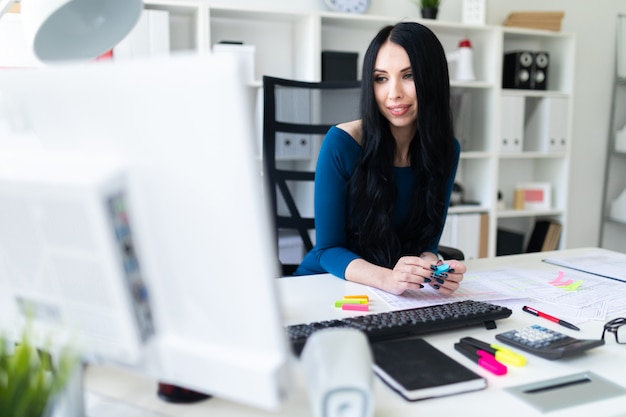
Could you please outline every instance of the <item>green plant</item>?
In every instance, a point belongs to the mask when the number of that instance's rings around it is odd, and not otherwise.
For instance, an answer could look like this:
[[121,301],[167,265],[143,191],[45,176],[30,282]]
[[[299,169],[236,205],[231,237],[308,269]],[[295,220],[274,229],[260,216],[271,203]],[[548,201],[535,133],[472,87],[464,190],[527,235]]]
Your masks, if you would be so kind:
[[3,415],[14,417],[41,417],[46,410],[49,400],[61,392],[66,385],[78,362],[73,354],[66,350],[60,353],[58,360],[53,362],[49,354],[37,349],[31,341],[28,330],[25,330],[19,343],[12,350],[6,339],[0,336],[0,409]]
[[437,8],[440,6],[441,0],[417,0],[414,2],[418,3],[421,8]]

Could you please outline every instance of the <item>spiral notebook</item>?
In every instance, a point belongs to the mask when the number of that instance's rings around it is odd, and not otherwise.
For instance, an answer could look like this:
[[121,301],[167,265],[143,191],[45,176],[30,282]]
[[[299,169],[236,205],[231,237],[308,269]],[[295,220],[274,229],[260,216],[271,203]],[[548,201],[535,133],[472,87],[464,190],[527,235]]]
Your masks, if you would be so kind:
[[423,339],[417,338],[377,342],[372,344],[372,349],[374,360],[374,371],[385,383],[409,401],[413,401],[456,394],[483,389],[487,387],[487,380],[444,353]]

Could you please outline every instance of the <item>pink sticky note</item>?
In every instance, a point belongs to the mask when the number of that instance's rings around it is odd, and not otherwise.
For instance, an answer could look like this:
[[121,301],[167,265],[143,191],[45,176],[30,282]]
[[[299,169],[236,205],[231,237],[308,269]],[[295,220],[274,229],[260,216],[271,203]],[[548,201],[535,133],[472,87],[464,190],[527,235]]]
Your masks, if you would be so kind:
[[370,309],[369,308],[368,304],[343,304],[341,308],[344,310],[364,311],[368,311]]
[[558,271],[557,277],[552,281],[549,282],[549,284],[559,286],[557,285],[561,284],[561,280],[563,279],[564,275],[564,271]]

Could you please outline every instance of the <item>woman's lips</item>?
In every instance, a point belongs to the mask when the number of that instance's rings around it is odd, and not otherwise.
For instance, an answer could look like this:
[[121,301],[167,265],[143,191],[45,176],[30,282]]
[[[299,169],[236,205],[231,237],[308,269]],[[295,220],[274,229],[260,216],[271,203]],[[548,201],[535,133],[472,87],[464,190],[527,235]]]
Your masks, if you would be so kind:
[[410,105],[395,105],[393,106],[388,106],[387,108],[392,115],[397,116],[401,116],[407,113],[410,107]]

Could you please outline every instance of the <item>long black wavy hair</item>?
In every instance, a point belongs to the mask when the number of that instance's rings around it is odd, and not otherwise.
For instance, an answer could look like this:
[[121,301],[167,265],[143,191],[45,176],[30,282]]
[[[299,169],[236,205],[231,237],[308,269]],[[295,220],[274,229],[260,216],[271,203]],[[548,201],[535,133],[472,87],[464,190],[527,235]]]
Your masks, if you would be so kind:
[[[441,44],[433,32],[423,25],[413,22],[404,22],[382,28],[371,42],[364,57],[360,109],[362,124],[362,153],[350,182],[351,204],[347,229],[349,247],[365,259],[380,266],[393,267],[401,256],[410,254],[415,255],[421,254],[442,231],[446,200],[446,185],[453,167],[454,155],[454,143],[450,101],[449,75],[445,53]],[[398,231],[393,227],[391,214],[397,194],[393,171],[396,146],[388,121],[380,112],[374,94],[374,68],[377,55],[382,45],[388,41],[398,44],[407,52],[413,74],[418,103],[417,130],[409,148],[410,165],[415,178],[409,215]]]

